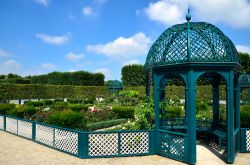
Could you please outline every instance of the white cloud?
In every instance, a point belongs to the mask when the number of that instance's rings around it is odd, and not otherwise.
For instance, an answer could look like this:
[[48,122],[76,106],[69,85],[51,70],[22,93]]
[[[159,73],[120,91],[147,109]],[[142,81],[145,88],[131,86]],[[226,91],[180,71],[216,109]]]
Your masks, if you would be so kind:
[[136,59],[132,59],[132,60],[127,61],[122,64],[123,66],[126,65],[135,64],[139,64],[140,62],[140,61]]
[[17,62],[14,60],[8,60],[2,63],[2,67],[6,69],[17,69],[21,67],[21,64]]
[[65,55],[66,59],[67,59],[74,62],[78,61],[84,57],[84,54],[76,54],[71,52],[67,54],[66,53],[66,57]]
[[[197,18],[201,21],[206,21],[215,23],[218,22],[224,23],[232,26],[241,28],[250,27],[250,2],[247,0],[202,0],[190,0],[191,10],[191,14]],[[172,25],[177,23],[184,22],[185,15],[187,11],[187,1],[179,0],[161,0],[150,4],[145,10],[146,15],[152,20],[162,23],[166,25]]]
[[151,41],[152,40],[143,33],[141,32],[131,36],[133,37],[126,38],[122,36],[118,38],[111,42],[105,43],[107,44],[88,45],[87,46],[87,50],[90,52],[92,52],[105,55],[109,57],[116,58],[130,58],[135,56],[144,55],[148,52]]
[[69,14],[68,17],[70,20],[75,21],[76,19],[75,15],[71,14]]
[[89,6],[84,6],[86,7],[83,7],[82,11],[83,15],[88,16],[94,15],[93,9]]
[[240,45],[236,45],[237,50],[240,52],[246,53],[250,54],[250,46]]
[[52,70],[56,69],[56,65],[51,63],[42,63],[40,67],[43,69],[48,70]]
[[184,11],[185,12],[187,11],[183,9],[186,3],[182,3],[184,2],[179,0],[172,0],[166,1],[168,0],[161,0],[154,3],[150,3],[148,7],[145,10],[146,15],[152,20],[155,21],[168,25],[176,24],[177,23],[181,23],[185,21],[184,15]]
[[5,61],[1,63],[0,64],[0,74],[6,74],[11,73],[20,74],[20,69],[22,66],[20,63],[14,60],[9,60]]
[[95,72],[96,73],[103,73],[105,76],[105,80],[111,80],[113,78],[112,71],[108,68],[98,68],[100,69],[96,69]]
[[36,37],[40,39],[44,42],[50,44],[57,45],[61,45],[69,41],[69,39],[71,35],[70,33],[64,34],[66,35],[55,36],[51,36],[46,34],[38,33],[37,32]]
[[49,5],[50,1],[51,0],[35,0],[35,2],[46,7]]
[[3,56],[3,58],[11,56],[10,55],[10,53],[0,48],[0,58],[2,58]]

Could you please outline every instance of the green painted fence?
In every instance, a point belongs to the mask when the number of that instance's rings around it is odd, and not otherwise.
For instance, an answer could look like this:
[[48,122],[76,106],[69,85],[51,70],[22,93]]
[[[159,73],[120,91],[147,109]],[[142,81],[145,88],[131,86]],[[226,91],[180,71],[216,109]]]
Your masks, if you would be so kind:
[[49,125],[42,123],[18,118],[5,115],[0,115],[0,129],[15,135],[31,140],[35,142],[46,146],[69,154],[81,158],[111,157],[129,156],[150,155],[154,154],[154,131],[152,130],[121,131],[89,132],[85,132],[68,129],[55,126]]
[[241,136],[241,142],[240,151],[244,153],[248,153],[246,152],[250,153],[250,128],[241,128],[241,132],[240,130]]

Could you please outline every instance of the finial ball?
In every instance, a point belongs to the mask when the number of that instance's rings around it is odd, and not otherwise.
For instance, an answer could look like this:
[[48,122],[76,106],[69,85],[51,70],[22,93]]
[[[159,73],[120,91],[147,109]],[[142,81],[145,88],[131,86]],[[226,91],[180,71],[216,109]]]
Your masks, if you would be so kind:
[[191,14],[189,12],[186,16],[186,20],[189,21],[191,20]]

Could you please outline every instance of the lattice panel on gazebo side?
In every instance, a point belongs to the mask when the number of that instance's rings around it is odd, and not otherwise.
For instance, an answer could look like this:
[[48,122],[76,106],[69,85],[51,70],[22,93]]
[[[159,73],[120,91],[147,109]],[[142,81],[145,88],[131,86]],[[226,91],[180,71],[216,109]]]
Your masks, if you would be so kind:
[[178,135],[174,135],[163,132],[160,132],[160,153],[164,155],[168,156],[175,159],[182,160],[184,159],[184,137]]

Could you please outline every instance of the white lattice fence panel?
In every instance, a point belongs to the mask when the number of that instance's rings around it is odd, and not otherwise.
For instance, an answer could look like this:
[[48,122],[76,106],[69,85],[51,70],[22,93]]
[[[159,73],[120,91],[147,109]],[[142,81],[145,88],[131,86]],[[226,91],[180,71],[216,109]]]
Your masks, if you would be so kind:
[[0,129],[4,130],[2,129],[4,129],[4,117],[2,116],[0,116]]
[[149,133],[147,132],[137,132],[133,133],[121,133],[121,141],[120,150],[121,154],[139,154],[148,153],[149,151]]
[[54,128],[53,128],[46,126],[38,124],[36,124],[36,141],[37,141],[44,144],[51,146],[53,146]]
[[59,129],[55,129],[55,147],[61,150],[75,154],[78,154],[78,133],[73,132]]
[[88,152],[89,156],[99,156],[118,155],[118,133],[103,133],[101,134],[89,134],[89,139],[88,144],[89,144],[88,148]]
[[23,121],[19,120],[18,123],[18,135],[31,139],[32,137],[32,124],[31,122]]
[[250,130],[246,130],[246,150],[249,151],[250,151]]
[[17,134],[17,120],[12,118],[6,117],[6,131],[16,134]]

